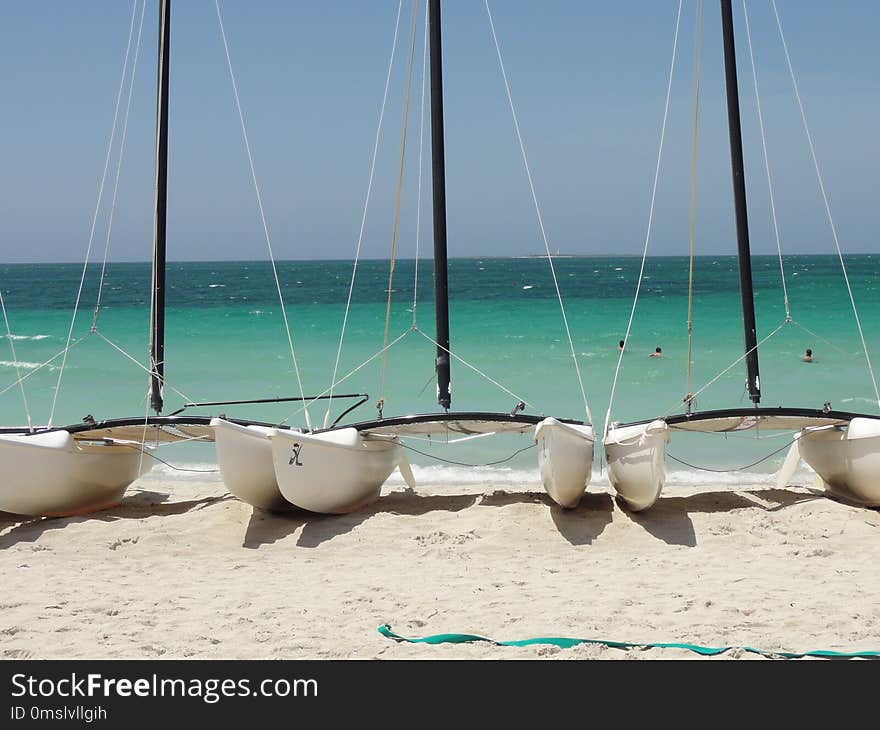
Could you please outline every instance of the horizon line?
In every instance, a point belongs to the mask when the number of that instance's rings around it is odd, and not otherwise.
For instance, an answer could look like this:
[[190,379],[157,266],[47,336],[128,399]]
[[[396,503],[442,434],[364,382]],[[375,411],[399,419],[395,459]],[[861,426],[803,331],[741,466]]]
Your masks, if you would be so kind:
[[[449,256],[448,260],[535,260],[548,258],[545,253],[502,256],[498,255],[487,255]],[[213,263],[270,263],[270,259],[168,259],[165,264]],[[587,259],[596,258],[641,258],[640,254],[628,253],[612,254],[608,253],[580,254],[554,253],[551,258]],[[39,265],[82,265],[83,261],[18,261],[0,263],[0,266]],[[276,263],[305,262],[352,262],[354,258],[275,258]],[[693,258],[738,258],[737,253],[695,254]],[[794,252],[783,254],[783,258],[794,256],[837,256],[836,252],[822,253]],[[108,260],[107,264],[151,264],[152,260]],[[650,259],[667,258],[689,258],[688,254],[654,254],[646,257]],[[388,257],[360,257],[360,261],[390,261]],[[778,258],[776,253],[765,254],[751,254],[751,258]],[[844,252],[843,256],[873,256],[873,253],[855,252]],[[396,257],[396,261],[415,261],[415,257]],[[90,261],[89,266],[101,266],[101,261]],[[422,257],[419,261],[433,261],[433,257]]]

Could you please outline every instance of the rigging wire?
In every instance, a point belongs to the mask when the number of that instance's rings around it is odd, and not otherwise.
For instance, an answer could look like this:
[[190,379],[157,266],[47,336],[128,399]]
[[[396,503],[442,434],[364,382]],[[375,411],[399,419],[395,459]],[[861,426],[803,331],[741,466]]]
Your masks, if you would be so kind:
[[120,445],[138,449],[141,453],[139,468],[143,461],[144,456],[151,458],[163,464],[176,471],[198,473],[218,473],[220,469],[197,469],[181,467],[175,465],[165,460],[144,448],[142,444],[131,443],[133,444],[117,444]]
[[700,98],[700,73],[703,25],[703,0],[698,0],[695,38],[694,95],[692,148],[690,177],[689,260],[687,333],[688,337],[685,400],[687,412],[690,412],[693,399],[691,392],[692,381],[693,351],[693,286],[696,207],[697,171],[699,120]]
[[[241,128],[257,202],[279,300],[283,320],[297,382],[301,395],[305,397],[300,371],[298,364],[278,273],[258,182],[238,91],[220,8],[219,0],[215,0],[215,4],[220,31],[226,57],[232,88]],[[311,428],[309,413],[306,408],[305,415],[307,425]]]
[[[145,410],[141,438],[139,460],[137,473],[139,475],[143,473],[143,460],[144,456],[147,452],[145,447],[146,445],[147,433],[151,403],[149,386],[144,397],[145,406]],[[159,435],[157,431],[156,436],[157,445],[159,440]]]
[[757,441],[773,439],[777,439],[783,437],[792,438],[794,433],[797,433],[798,429],[762,434],[760,427],[756,426],[754,435],[747,432],[751,429],[741,429],[717,431],[705,430],[707,431],[699,431],[674,424],[669,426],[669,430],[681,433],[698,433],[702,436],[713,436],[722,438],[725,440],[740,440]]
[[748,13],[747,3],[743,0],[743,11],[756,103],[765,172],[767,181],[772,223],[776,242],[781,284],[783,292],[786,321],[791,323],[843,354],[852,357],[853,353],[847,351],[820,335],[814,332],[798,321],[792,315],[781,247],[781,237],[779,231],[773,186],[759,88],[758,80]]
[[[672,51],[672,56],[670,64],[658,152],[652,188],[647,228],[635,294],[625,335],[624,342],[628,342],[635,313],[643,277],[649,244],[653,226],[653,218],[660,170],[666,130],[679,34],[682,5],[682,0],[679,0],[676,18]],[[612,384],[603,432],[607,434],[618,379],[624,353],[622,349],[619,354]]]
[[475,366],[467,362],[454,352],[440,344],[423,331],[418,328],[416,331],[437,347],[446,352],[457,361],[464,365],[500,389],[520,402],[531,408],[535,408],[535,406],[523,398],[519,396],[480,370]]
[[63,355],[66,351],[71,350],[88,338],[91,332],[78,339],[73,341],[69,346],[64,348],[42,363],[8,385],[0,391],[0,396],[27,380],[27,379],[49,365]]
[[791,323],[828,345],[839,352],[849,357],[858,357],[860,353],[855,353],[845,350],[826,338],[811,330],[798,321],[793,319],[792,319]]
[[[386,351],[392,348],[399,342],[415,331],[434,345],[441,348],[457,361],[497,387],[501,390],[526,406],[535,409],[534,405],[501,384],[454,352],[440,345],[431,337],[421,329],[410,327],[387,345],[337,380],[334,385],[341,384],[371,362],[382,355]],[[331,392],[329,387],[307,402],[308,405]],[[303,407],[285,417],[279,424],[284,424],[301,412]]]
[[[117,167],[108,224],[107,236],[99,284],[98,294],[93,321],[93,328],[95,328],[99,309],[113,218],[116,204],[119,181],[130,111],[133,87],[139,54],[145,12],[146,0],[142,2],[141,11],[136,44],[132,62],[127,101],[120,143]],[[13,385],[19,385],[27,418],[29,430],[33,430],[32,418],[24,388],[24,381],[31,373],[22,377],[3,296],[0,289],[0,305],[16,370],[17,380]],[[116,109],[118,113],[118,106],[124,87],[127,72],[137,1],[135,0],[132,11],[127,49],[123,65],[123,75]],[[104,178],[102,178],[102,191],[112,149],[112,143],[116,127],[116,118],[114,114],[113,130],[105,164]],[[36,370],[41,369],[62,354],[64,354],[84,338],[71,345],[69,336],[65,349],[48,361],[40,365]],[[97,216],[97,209],[93,221],[93,235]],[[100,208],[100,192],[97,208]],[[85,268],[87,268],[88,260],[87,254]]]
[[[416,330],[409,328],[392,341],[386,346],[376,352],[360,364],[338,379],[334,379],[333,384],[311,399],[306,401],[305,405],[290,414],[278,423],[285,424],[292,418],[303,412],[310,405],[328,394],[332,397],[332,391],[336,386],[341,384],[374,360],[379,357],[387,350],[393,347],[399,342]],[[325,427],[329,420],[329,411],[325,419]]]
[[592,418],[574,345],[553,261],[548,238],[545,228],[541,211],[531,173],[506,71],[488,0],[484,0],[489,24],[509,105],[522,158],[535,209],[539,227],[543,241],[559,304],[564,326],[582,397],[587,419],[592,424]]
[[[321,395],[329,394],[328,405],[324,420],[325,427],[329,420],[333,391],[335,387],[389,349],[412,331],[417,331],[435,346],[441,347],[436,341],[417,327],[418,265],[418,246],[421,217],[417,217],[417,254],[414,278],[414,293],[413,322],[410,329],[341,378],[337,378],[342,349],[351,303],[353,290],[364,232],[366,217],[370,200],[379,143],[398,36],[402,4],[401,0],[398,7],[391,50],[374,146],[367,192],[356,249],[353,269],[331,384]],[[542,232],[544,230],[536,195],[534,190],[516,115],[491,17],[490,11],[489,18],[510,103],[528,177]],[[424,130],[424,107],[427,60],[427,26],[425,32],[420,112],[419,197],[417,208],[421,211],[422,157]],[[533,405],[448,349],[442,348],[458,361],[506,393],[529,407]],[[585,402],[587,416],[591,419],[576,358],[575,365]],[[573,345],[563,309],[563,316],[569,336],[569,343],[574,356]],[[545,246],[549,252],[549,244],[544,233]],[[297,414],[293,413],[286,418],[282,424]],[[410,57],[410,74],[412,66],[412,51]],[[554,265],[550,259],[551,271]]]
[[743,0],[743,8],[745,25],[756,103],[765,172],[768,186],[770,209],[777,250],[781,282],[783,291],[786,320],[791,322],[792,318],[781,249],[781,245],[770,166],[765,133],[765,129],[760,99],[759,88],[746,2]]
[[804,128],[824,205],[836,250],[846,285],[865,357],[867,366],[874,390],[877,405],[880,409],[880,393],[871,360],[842,253],[829,202],[820,170],[811,133],[807,121],[801,97],[797,83],[787,43],[783,31],[776,0],[771,0],[778,30]]
[[[706,383],[691,396],[691,400],[695,399],[704,391],[746,358],[749,354],[765,343],[783,328],[788,322],[784,321],[761,340],[753,347],[747,350],[727,367]],[[665,411],[663,417],[668,415],[678,408],[678,403]]]
[[15,366],[16,374],[18,378],[17,382],[20,387],[21,394],[28,424],[29,430],[33,431],[32,419],[24,387],[20,364],[18,360],[15,348],[13,334],[12,334],[2,291],[2,287],[0,287],[0,308],[2,308],[2,313],[13,360]]
[[[398,174],[393,220],[387,291],[386,307],[383,340],[383,348],[388,345],[390,322],[394,272],[395,268],[403,182],[406,157],[406,148],[410,102],[418,22],[418,0],[413,1],[410,46],[405,87]],[[388,358],[387,350],[383,356],[380,369],[380,385],[377,406],[381,417],[382,410],[385,399],[385,390]]]
[[[92,333],[96,335],[125,357],[131,361],[149,375],[153,372],[146,366],[141,363],[133,356],[127,352],[120,346],[111,340],[98,330]],[[188,402],[192,402],[194,400],[170,384],[166,381],[164,381],[168,388]]]
[[143,0],[128,90],[126,106],[124,115],[116,170],[108,220],[104,251],[99,279],[97,296],[93,314],[92,329],[96,329],[99,315],[112,230],[126,141],[132,99],[145,16],[146,0]]
[[133,1],[128,39],[124,57],[119,87],[116,99],[112,125],[96,202],[91,224],[86,252],[74,307],[72,314],[61,364],[55,388],[48,423],[50,427],[53,422],[62,381],[79,306],[81,300],[99,214],[117,129],[120,106],[128,69],[128,63],[133,39],[137,5],[138,0]]
[[324,425],[328,425],[331,409],[333,391],[338,384],[336,380],[351,304],[367,216],[372,190],[381,132],[386,106],[398,36],[403,0],[399,0],[394,28],[391,51],[387,69],[383,94],[374,144],[367,188],[355,253],[352,272],[336,356],[330,388],[328,390],[330,396],[324,418]]
[[[750,352],[766,342],[788,324],[793,324],[823,341],[844,354],[852,355],[796,321],[791,314],[790,301],[786,282],[771,174],[770,169],[757,75],[746,4],[744,0],[745,22],[761,138],[763,157],[768,184],[772,219],[777,247],[777,252],[784,299],[785,320],[752,349],[748,351],[704,385],[695,393],[691,393],[689,384],[685,403],[693,402],[696,397],[714,383],[745,358]],[[877,395],[877,386],[852,294],[833,222],[819,171],[811,138],[795,80],[793,71],[777,13],[777,21],[788,61],[791,75],[808,138],[820,186],[843,270],[860,334],[869,372]],[[690,370],[691,291],[689,281],[689,346],[688,367]],[[666,416],[678,407],[672,406],[665,414]],[[880,393],[876,401],[880,406]]]
[[418,162],[418,173],[415,236],[415,250],[412,319],[412,327],[417,328],[417,311],[418,297],[421,218],[421,207],[423,172],[423,145],[425,125],[424,121],[425,113],[425,90],[427,71],[428,45],[428,3],[426,1],[423,40],[422,76],[421,80]]

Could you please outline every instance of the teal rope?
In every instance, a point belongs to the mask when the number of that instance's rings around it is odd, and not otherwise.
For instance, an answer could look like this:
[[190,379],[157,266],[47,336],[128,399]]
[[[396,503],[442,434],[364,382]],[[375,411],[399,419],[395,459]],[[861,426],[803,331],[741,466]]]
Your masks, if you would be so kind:
[[582,644],[599,645],[622,649],[643,648],[679,648],[688,650],[704,656],[716,656],[736,648],[752,653],[770,657],[795,658],[811,657],[834,658],[880,657],[880,651],[839,652],[828,650],[817,650],[801,653],[763,650],[745,646],[709,647],[685,643],[668,642],[652,643],[638,643],[590,639],[541,637],[512,641],[497,641],[476,635],[464,634],[440,634],[417,638],[404,637],[394,633],[388,623],[378,627],[379,633],[388,638],[401,642],[430,644],[487,642],[497,646],[521,647],[540,644],[551,645],[566,649]]

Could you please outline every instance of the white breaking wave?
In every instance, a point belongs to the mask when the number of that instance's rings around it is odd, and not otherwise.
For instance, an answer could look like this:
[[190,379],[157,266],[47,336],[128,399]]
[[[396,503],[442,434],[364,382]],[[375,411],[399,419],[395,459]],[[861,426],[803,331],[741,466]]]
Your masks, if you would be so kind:
[[[719,473],[700,471],[681,470],[668,473],[667,483],[671,486],[704,486],[709,487],[726,486],[730,487],[761,486],[771,487],[776,486],[777,472],[770,472],[732,471]],[[789,480],[790,484],[812,485],[815,473],[801,468]]]
[[[488,483],[506,485],[524,485],[540,483],[539,473],[537,469],[531,470],[491,467],[471,467],[438,465],[422,466],[412,463],[412,469],[417,485],[443,485]],[[389,485],[403,484],[403,479],[396,470],[388,480]]]
[[24,369],[36,369],[41,367],[42,363],[35,362],[21,361],[0,360],[0,367],[6,367]]
[[[538,491],[543,489],[538,469],[517,469],[497,467],[467,467],[448,465],[435,465],[423,466],[411,464],[417,487],[445,486],[449,487],[479,485],[496,488],[532,489]],[[702,488],[713,490],[732,490],[751,487],[776,487],[776,472],[768,473],[735,471],[718,473],[692,470],[675,470],[667,473],[667,486]],[[141,478],[151,480],[206,481],[216,481],[221,479],[216,463],[191,461],[177,462],[166,451],[160,456],[174,466],[155,461],[152,471]],[[587,491],[613,491],[608,480],[607,470],[600,471],[596,469],[591,476]],[[813,486],[815,475],[810,469],[801,466],[788,482],[793,485]],[[388,487],[403,488],[404,482],[399,472],[395,470],[386,483]]]
[[[160,458],[170,463],[166,464],[152,459],[154,463],[152,470],[140,478],[148,480],[167,480],[171,478],[178,481],[215,481],[220,479],[217,463],[183,462],[177,463],[165,452],[160,454]],[[152,458],[145,454],[144,458],[145,462]]]
[[10,335],[0,335],[0,339],[11,339],[15,341],[22,340],[30,340],[37,341],[45,339],[49,339],[50,335],[43,334],[33,335],[21,335],[14,334]]
[[[417,484],[430,485],[490,484],[494,486],[540,487],[541,483],[538,469],[517,469],[494,467],[469,467],[438,465],[424,466],[413,464],[412,468]],[[692,470],[668,471],[666,483],[670,486],[716,487],[776,486],[776,472],[758,472],[746,471],[714,472]],[[594,469],[587,489],[610,488],[607,470]],[[812,485],[815,476],[811,470],[802,467],[791,477],[790,484]],[[403,481],[397,471],[389,478],[388,485],[402,485]]]

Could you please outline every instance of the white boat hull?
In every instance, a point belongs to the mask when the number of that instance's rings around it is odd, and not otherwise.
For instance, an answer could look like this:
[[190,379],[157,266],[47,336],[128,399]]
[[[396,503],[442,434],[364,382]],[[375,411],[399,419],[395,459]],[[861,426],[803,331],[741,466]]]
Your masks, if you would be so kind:
[[269,435],[276,478],[281,493],[287,501],[302,509],[325,514],[342,514],[355,511],[375,501],[379,496],[382,485],[398,465],[410,486],[415,486],[402,448],[395,437],[363,435],[353,428],[343,428],[321,434],[306,434],[272,430]]
[[801,458],[821,477],[829,491],[866,506],[880,507],[880,420],[855,417],[845,428],[804,429],[799,435],[797,443]]
[[284,511],[292,509],[293,505],[281,494],[276,477],[269,434],[274,429],[255,425],[244,426],[214,417],[210,423],[214,431],[216,456],[222,479],[230,493],[240,500],[257,508],[269,511]]
[[152,469],[153,459],[147,454],[141,454],[141,444],[127,444],[113,441],[99,442],[77,442],[67,430],[31,435],[0,435],[0,511],[26,515],[54,517],[84,514],[113,506],[121,501],[127,487],[141,475]]
[[591,475],[595,440],[595,435],[592,427],[562,423],[553,417],[542,420],[535,428],[535,441],[538,446],[538,458],[541,477],[546,493],[563,508],[575,508],[585,491]]
[[650,508],[660,496],[666,479],[665,458],[666,445],[669,439],[667,425],[662,419],[646,424],[608,429],[605,440],[605,450],[610,483],[631,511],[640,511]]

